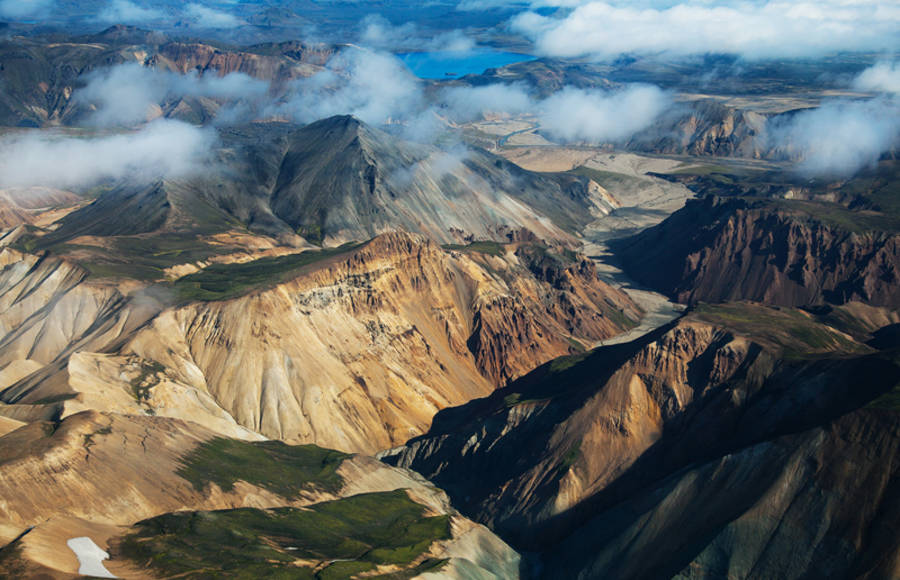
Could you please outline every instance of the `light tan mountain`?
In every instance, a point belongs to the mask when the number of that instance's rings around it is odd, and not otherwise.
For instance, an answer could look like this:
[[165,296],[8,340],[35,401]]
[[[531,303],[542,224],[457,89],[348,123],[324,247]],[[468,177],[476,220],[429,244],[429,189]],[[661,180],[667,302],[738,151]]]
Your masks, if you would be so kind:
[[80,196],[70,192],[44,187],[28,187],[26,188],[12,188],[0,189],[0,229],[12,228],[24,224],[35,224],[41,226],[46,226],[51,224],[76,208],[82,200]]
[[[451,251],[415,235],[392,233],[301,268],[273,286],[253,288],[228,300],[204,293],[205,271],[182,279],[171,286],[176,296],[198,296],[204,299],[161,310],[145,291],[126,298],[114,287],[85,280],[83,271],[58,260],[43,260],[5,249],[10,264],[0,275],[8,290],[1,297],[6,362],[31,372],[0,392],[4,407],[0,414],[18,419],[66,416],[89,408],[185,418],[232,437],[253,438],[255,433],[295,443],[314,443],[348,451],[373,452],[390,448],[426,431],[436,411],[477,398],[555,356],[573,352],[631,327],[641,312],[626,295],[599,280],[591,261],[532,242],[474,244]],[[251,264],[222,266],[225,278],[238,283]],[[37,292],[27,292],[41,280]]]
[[[125,534],[134,522],[178,510],[217,510],[247,507],[261,510],[281,506],[302,506],[364,494],[404,489],[410,499],[432,515],[447,514],[451,536],[427,547],[432,557],[465,560],[457,565],[470,566],[482,572],[475,577],[490,578],[517,570],[518,555],[486,529],[455,513],[444,493],[411,472],[387,466],[371,458],[350,456],[312,446],[293,448],[274,442],[254,444],[219,438],[214,433],[192,423],[160,417],[128,416],[88,411],[58,422],[34,422],[0,438],[0,542],[8,545],[0,551],[0,576],[28,576],[41,571],[53,577],[72,578],[78,572],[78,560],[65,543],[70,538],[87,536],[105,550],[111,538]],[[124,578],[155,576],[132,562],[114,560],[106,567]]]

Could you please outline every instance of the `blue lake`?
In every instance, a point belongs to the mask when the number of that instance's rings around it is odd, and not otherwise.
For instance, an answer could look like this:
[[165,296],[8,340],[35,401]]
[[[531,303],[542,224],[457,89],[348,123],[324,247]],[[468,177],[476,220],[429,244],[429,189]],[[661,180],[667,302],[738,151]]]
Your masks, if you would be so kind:
[[417,77],[428,79],[437,79],[454,78],[470,74],[481,74],[487,69],[500,67],[510,64],[523,61],[534,60],[533,56],[523,54],[488,50],[462,52],[456,51],[402,53],[397,55]]

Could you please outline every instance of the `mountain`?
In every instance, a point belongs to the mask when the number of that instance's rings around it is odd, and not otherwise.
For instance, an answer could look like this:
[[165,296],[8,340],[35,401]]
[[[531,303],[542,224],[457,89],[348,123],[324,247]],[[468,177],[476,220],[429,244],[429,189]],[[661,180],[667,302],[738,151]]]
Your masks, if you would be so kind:
[[802,306],[829,302],[838,304],[855,300],[893,308],[900,307],[900,224],[893,211],[853,210],[832,202],[736,197],[730,198],[708,197],[689,201],[683,208],[658,225],[612,244],[624,268],[633,278],[682,302],[719,302],[745,299],[786,306]]
[[0,229],[11,229],[24,224],[33,224],[47,227],[73,209],[82,201],[81,197],[71,192],[41,187],[30,187],[28,188],[14,188],[0,189]]
[[770,115],[728,106],[710,98],[694,101],[663,116],[651,126],[631,137],[624,147],[631,150],[657,154],[757,158],[778,158],[777,152],[767,143],[766,133]]
[[[137,63],[160,70],[220,76],[233,72],[240,72],[271,83],[276,91],[294,78],[310,75],[319,70],[335,52],[335,47],[320,45],[309,46],[297,42],[271,43],[239,49],[234,49],[197,42],[184,42],[172,40],[161,34],[130,27],[116,26],[98,34],[80,37],[55,38],[14,36],[0,40],[0,80],[4,89],[0,92],[0,126],[36,127],[79,124],[91,109],[75,97],[79,89],[85,86],[85,76],[93,71],[120,64]],[[158,103],[167,116],[193,121],[215,114],[216,100],[201,101],[178,99]]]
[[897,454],[900,449],[896,402],[900,363],[895,350],[877,351],[851,338],[838,323],[849,311],[826,320],[802,311],[738,302],[719,306],[702,305],[686,316],[635,341],[553,361],[486,398],[437,414],[429,433],[381,456],[389,463],[413,468],[443,488],[463,513],[486,524],[520,550],[540,552],[531,569],[541,578],[764,577],[769,575],[891,577],[898,573],[898,541],[888,529],[897,513]]
[[[448,571],[461,569],[483,578],[515,575],[519,556],[486,529],[457,514],[442,492],[410,472],[388,467],[370,458],[352,456],[312,446],[293,447],[277,442],[252,442],[223,438],[193,423],[159,417],[83,412],[59,421],[35,422],[0,437],[0,464],[4,473],[0,485],[5,500],[0,510],[0,531],[5,547],[0,550],[0,575],[7,577],[75,577],[80,565],[66,543],[82,536],[113,553],[105,567],[120,577],[168,577],[174,565],[180,573],[206,573],[215,568],[223,575],[247,572],[247,558],[270,574],[284,570],[285,565],[324,569],[334,565],[333,573],[352,562],[355,568],[397,573],[423,567]],[[169,526],[168,538],[185,518],[193,520],[189,542],[176,546],[150,540],[157,525]],[[253,548],[244,542],[237,564],[221,549],[249,529],[253,529]],[[203,521],[215,522],[212,530],[198,524]],[[298,554],[288,546],[303,546]]]
[[170,283],[137,291],[131,282],[119,288],[59,259],[32,257],[8,248],[0,254],[10,261],[0,274],[4,312],[3,362],[23,367],[0,391],[5,416],[65,416],[88,408],[188,418],[231,437],[253,432],[292,442],[314,443],[355,452],[373,452],[392,447],[427,429],[435,412],[486,394],[554,356],[577,351],[635,326],[641,311],[625,294],[600,281],[592,262],[565,250],[525,241],[505,245],[487,242],[447,249],[418,236],[392,232],[360,245],[211,266]]
[[573,234],[610,207],[602,189],[588,179],[577,175],[532,173],[479,149],[456,155],[432,147],[408,143],[347,116],[337,116],[301,127],[280,123],[261,123],[220,131],[221,143],[211,170],[200,175],[143,184],[131,182],[117,184],[100,194],[95,202],[68,216],[38,245],[45,248],[83,236],[105,236],[150,233],[181,233],[206,234],[246,228],[254,232],[288,241],[300,235],[313,243],[334,246],[399,229],[420,233],[445,244],[478,240],[509,241],[512,232],[525,228],[544,240],[575,245]]

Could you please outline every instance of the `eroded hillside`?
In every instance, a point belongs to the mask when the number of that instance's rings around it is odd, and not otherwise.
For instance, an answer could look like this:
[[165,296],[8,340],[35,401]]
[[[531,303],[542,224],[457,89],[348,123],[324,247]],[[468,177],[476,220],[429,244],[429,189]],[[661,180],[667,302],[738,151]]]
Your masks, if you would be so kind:
[[[112,285],[87,281],[85,271],[49,257],[42,262],[7,248],[6,255],[23,260],[7,267],[9,308],[6,314],[8,362],[25,370],[11,377],[2,395],[11,417],[19,413],[68,414],[87,408],[186,417],[231,436],[246,437],[252,432],[292,442],[315,443],[344,450],[373,452],[395,446],[427,429],[436,411],[480,397],[555,356],[575,352],[632,327],[641,312],[625,294],[600,281],[592,263],[579,256],[534,242],[488,243],[445,249],[421,237],[396,233],[335,252],[303,253],[268,260],[211,267],[169,285],[124,296]],[[25,302],[19,298],[40,280],[42,290]],[[51,275],[60,279],[58,293],[44,296],[51,288],[46,281]],[[151,296],[182,304],[165,308]],[[73,313],[82,326],[70,328]]]

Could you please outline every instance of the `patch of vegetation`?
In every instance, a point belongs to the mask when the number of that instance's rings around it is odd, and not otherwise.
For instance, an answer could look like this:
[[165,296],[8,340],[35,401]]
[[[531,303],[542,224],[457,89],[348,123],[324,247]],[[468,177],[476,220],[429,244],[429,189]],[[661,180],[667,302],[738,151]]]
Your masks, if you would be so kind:
[[555,359],[549,363],[549,369],[550,373],[559,373],[571,368],[587,358],[591,352],[585,352],[573,355],[560,357]]
[[165,368],[160,362],[142,360],[140,364],[141,368],[139,374],[129,382],[134,396],[138,403],[145,403],[149,401],[151,389],[159,383],[158,375],[165,372]]
[[51,421],[41,422],[41,428],[43,433],[45,437],[50,437],[54,434],[58,427],[58,423]]
[[177,279],[171,286],[180,299],[186,301],[213,301],[224,300],[238,297],[260,288],[270,287],[296,276],[306,267],[331,257],[349,253],[363,244],[349,243],[339,247],[288,255],[272,258],[264,258],[245,263],[227,264],[214,264],[199,272]]
[[[363,494],[302,508],[279,508],[267,510],[248,508],[208,512],[177,512],[138,522],[135,532],[127,536],[114,548],[114,552],[165,577],[198,578],[292,578],[345,579],[373,569],[380,564],[408,567],[436,541],[450,538],[449,515],[426,517],[424,507],[412,501],[402,489],[397,491]],[[429,560],[409,570],[418,572],[424,566],[432,568],[443,564]],[[316,573],[310,561],[328,564]]]
[[112,432],[112,428],[109,426],[105,426],[96,431],[84,435],[83,446],[87,448],[94,444],[93,437],[97,435],[107,435]]
[[776,199],[766,199],[767,203],[778,209],[792,213],[794,216],[814,221],[849,232],[860,234],[875,232],[884,232],[891,233],[900,231],[900,215],[892,215],[880,212],[851,210],[835,202]]
[[0,579],[11,579],[24,578],[28,577],[28,566],[27,562],[22,555],[22,549],[19,541],[14,541],[0,549]]
[[584,166],[580,166],[569,171],[569,173],[590,179],[594,181],[609,191],[629,186],[633,186],[640,183],[641,179],[630,175],[591,168]]
[[302,226],[297,229],[297,234],[301,236],[312,244],[320,246],[322,245],[325,236],[321,226],[322,225],[316,224],[306,226]]
[[581,457],[580,441],[575,443],[563,457],[559,469],[561,473],[566,471],[572,467]]
[[873,400],[867,406],[868,408],[886,410],[896,412],[900,412],[900,384],[897,384],[892,390],[885,393]]
[[370,562],[354,560],[336,561],[331,564],[316,574],[316,577],[320,580],[341,580],[353,577],[361,573],[370,571],[376,568],[376,565]]
[[287,498],[294,498],[304,489],[316,488],[328,491],[338,491],[344,482],[336,471],[340,465],[349,455],[311,445],[291,446],[278,441],[256,442],[252,443],[225,438],[216,438],[200,445],[182,459],[178,475],[191,482],[195,489],[202,490],[210,483],[214,483],[227,492],[232,490],[235,482],[242,481],[259,486]]
[[465,252],[472,252],[497,256],[502,256],[505,252],[504,244],[487,240],[482,241],[474,241],[467,245],[457,244],[449,244],[442,246],[444,249]]
[[145,281],[162,280],[165,276],[165,269],[176,265],[200,261],[230,251],[226,247],[210,244],[195,234],[168,233],[163,235],[147,236],[129,236],[109,237],[111,248],[55,241],[52,235],[26,239],[20,237],[29,252],[46,250],[53,254],[64,256],[76,262],[94,278],[124,278]]
[[585,346],[580,342],[568,336],[567,340],[573,350],[577,353],[582,353],[587,350]]
[[786,358],[803,358],[819,356],[830,353],[847,354],[858,354],[870,351],[867,347],[850,339],[818,321],[811,315],[798,309],[771,307],[745,302],[718,304],[698,304],[693,311],[693,315],[701,320],[731,329],[739,334],[747,336],[760,343],[766,343],[782,352]]

